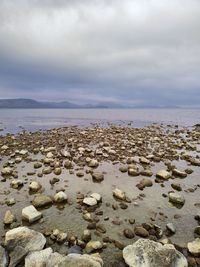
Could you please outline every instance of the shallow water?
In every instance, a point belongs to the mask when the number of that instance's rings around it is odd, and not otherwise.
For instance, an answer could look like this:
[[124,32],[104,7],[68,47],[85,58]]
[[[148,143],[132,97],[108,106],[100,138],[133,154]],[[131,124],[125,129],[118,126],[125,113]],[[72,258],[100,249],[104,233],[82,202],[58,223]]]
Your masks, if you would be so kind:
[[111,122],[118,124],[126,125],[130,122],[133,127],[142,127],[153,123],[176,124],[180,126],[192,126],[200,122],[200,109],[0,109],[0,128],[4,130],[0,133],[12,132],[13,133],[21,131],[23,128],[30,131],[34,131],[40,129],[49,129],[55,127],[63,127],[71,125],[87,126],[93,123],[100,122],[102,126]]

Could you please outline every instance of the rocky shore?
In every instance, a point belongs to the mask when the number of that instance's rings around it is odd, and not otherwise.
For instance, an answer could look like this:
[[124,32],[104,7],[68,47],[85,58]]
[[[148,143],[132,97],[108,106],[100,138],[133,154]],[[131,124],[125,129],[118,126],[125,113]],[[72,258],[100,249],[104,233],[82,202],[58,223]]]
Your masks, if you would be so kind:
[[0,229],[1,238],[0,255],[0,267],[6,266],[13,267],[18,266],[33,267],[55,266],[62,267],[67,266],[98,267],[102,266],[159,267],[175,267],[200,266],[200,201],[199,197],[200,187],[200,127],[184,128],[173,126],[152,125],[144,128],[123,127],[112,125],[103,128],[98,125],[83,128],[69,127],[31,133],[25,131],[18,134],[8,134],[0,137],[0,214],[1,218]]

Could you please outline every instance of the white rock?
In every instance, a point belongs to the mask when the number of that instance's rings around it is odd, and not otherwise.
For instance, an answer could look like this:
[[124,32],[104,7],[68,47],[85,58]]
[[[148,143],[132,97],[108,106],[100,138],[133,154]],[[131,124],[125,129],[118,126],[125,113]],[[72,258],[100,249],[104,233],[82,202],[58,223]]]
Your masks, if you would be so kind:
[[25,207],[22,211],[22,218],[29,221],[29,223],[32,223],[38,220],[42,217],[42,213],[36,210],[36,208],[32,205]]
[[173,192],[169,193],[169,201],[173,203],[183,205],[185,202],[185,198],[181,195],[177,193],[171,193]]
[[7,210],[4,217],[4,224],[12,224],[16,219],[15,215],[9,210]]
[[124,248],[123,253],[123,257],[128,266],[133,267],[159,267],[163,266],[170,267],[172,266],[177,267],[187,267],[188,265],[186,258],[180,252],[176,250],[174,246],[170,244],[163,245],[160,243],[156,242],[146,239],[140,239],[137,241],[132,245],[130,245]]
[[0,248],[0,267],[7,267],[8,265],[8,256],[5,250],[1,245]]
[[125,200],[126,197],[125,192],[124,192],[121,190],[117,188],[114,190],[113,191],[113,196],[121,200]]
[[97,200],[97,202],[100,202],[102,198],[100,194],[98,193],[93,193],[89,196]]
[[95,198],[91,197],[86,197],[85,199],[84,197],[83,203],[89,206],[93,206],[97,204],[97,200]]
[[168,171],[164,170],[160,170],[156,175],[156,177],[160,178],[164,180],[168,180],[171,176],[171,175]]
[[99,241],[89,241],[86,246],[86,252],[89,253],[93,252],[93,251],[101,249],[103,246],[103,244]]
[[36,181],[32,181],[29,186],[29,190],[35,192],[37,192],[40,188],[41,190],[41,186],[42,187],[40,183]]
[[46,266],[46,264],[53,251],[52,248],[46,248],[46,249],[39,251],[30,252],[26,257],[25,260],[25,267],[41,267]]
[[189,252],[195,256],[199,256],[200,254],[200,238],[197,238],[193,241],[188,243],[187,245]]
[[62,191],[59,192],[54,195],[54,200],[56,203],[60,203],[66,201],[67,201],[68,197],[67,198],[67,194]]

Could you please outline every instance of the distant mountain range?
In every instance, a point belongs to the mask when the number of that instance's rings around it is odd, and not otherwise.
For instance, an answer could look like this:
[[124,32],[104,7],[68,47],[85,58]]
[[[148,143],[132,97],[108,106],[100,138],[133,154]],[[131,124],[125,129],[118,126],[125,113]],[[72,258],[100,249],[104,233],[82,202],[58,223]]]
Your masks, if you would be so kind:
[[45,109],[49,108],[51,109],[53,108],[58,109],[60,108],[67,109],[86,108],[84,109],[101,108],[130,108],[152,109],[159,108],[178,108],[180,107],[171,105],[167,106],[163,106],[147,105],[127,106],[123,106],[117,103],[109,102],[102,102],[98,104],[85,104],[81,105],[69,102],[70,101],[54,102],[42,101],[38,101],[31,99],[20,98],[16,99],[0,99],[0,109],[7,108],[11,109],[12,108],[14,109],[19,108],[24,109],[28,108],[37,109]]
[[18,99],[0,99],[0,108],[42,108],[107,108],[111,106],[109,104],[109,106],[102,104],[90,104],[80,105],[72,103],[67,101],[57,102],[46,102],[38,101],[31,99],[25,99],[22,98]]

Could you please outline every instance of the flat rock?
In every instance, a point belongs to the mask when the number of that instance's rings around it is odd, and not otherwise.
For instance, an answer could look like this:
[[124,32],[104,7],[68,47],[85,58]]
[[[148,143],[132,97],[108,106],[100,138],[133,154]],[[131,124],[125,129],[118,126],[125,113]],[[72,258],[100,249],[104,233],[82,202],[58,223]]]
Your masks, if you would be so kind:
[[33,206],[37,208],[38,207],[42,207],[47,206],[52,204],[53,202],[51,198],[49,196],[40,194],[40,195],[35,196],[33,200],[32,201]]
[[32,205],[25,207],[22,211],[22,218],[26,220],[30,223],[32,223],[38,220],[42,217],[42,213],[36,210],[36,208]]
[[183,171],[177,169],[173,169],[172,172],[173,175],[178,177],[183,178],[187,177],[187,173]]
[[128,266],[133,267],[173,267],[171,266],[178,267],[187,267],[188,265],[186,258],[179,252],[177,251],[173,245],[168,245],[170,244],[163,245],[157,242],[156,242],[149,240],[144,239],[140,239],[132,245],[127,246],[123,250],[123,257]]
[[156,175],[156,177],[164,180],[168,180],[171,176],[171,175],[168,171],[164,170],[160,170]]
[[17,266],[18,263],[22,261],[29,252],[43,249],[46,243],[46,240],[44,236],[40,233],[30,229],[26,227],[19,227],[11,230],[6,233],[5,238],[5,246],[7,250],[9,253],[10,259],[10,263],[9,267],[13,267]]
[[95,206],[97,204],[97,200],[95,198],[91,197],[87,197],[83,199],[83,203],[89,206]]
[[46,249],[39,251],[30,252],[26,257],[25,260],[25,267],[40,267],[47,266],[46,264],[53,251],[52,248],[46,248]]

